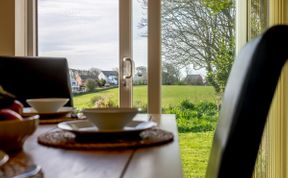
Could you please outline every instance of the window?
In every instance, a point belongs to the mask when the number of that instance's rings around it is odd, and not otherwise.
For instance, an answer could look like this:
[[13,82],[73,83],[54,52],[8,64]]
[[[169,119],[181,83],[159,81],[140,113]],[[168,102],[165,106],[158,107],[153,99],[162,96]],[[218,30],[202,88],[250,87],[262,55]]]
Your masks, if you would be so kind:
[[[43,56],[63,56],[67,58],[69,63],[71,80],[76,84],[73,91],[77,96],[74,97],[76,107],[80,109],[84,107],[93,107],[95,100],[102,100],[111,104],[106,107],[119,106],[123,107],[132,106],[132,78],[123,79],[123,76],[134,75],[130,68],[135,66],[138,71],[134,77],[138,77],[140,83],[147,85],[147,35],[147,28],[140,28],[143,19],[147,19],[147,7],[143,8],[142,1],[134,0],[121,1],[117,0],[98,1],[88,0],[84,3],[76,0],[38,0],[38,55]],[[147,108],[147,86],[137,86],[134,90],[135,95],[134,100],[134,106]],[[93,91],[87,91],[86,85],[88,81],[94,83],[95,87],[89,88]],[[127,58],[134,60],[131,64],[130,60],[122,61]],[[82,97],[78,94],[82,92]],[[86,99],[86,104],[82,103]],[[140,71],[137,69],[146,69]],[[141,80],[146,77],[143,82]]]

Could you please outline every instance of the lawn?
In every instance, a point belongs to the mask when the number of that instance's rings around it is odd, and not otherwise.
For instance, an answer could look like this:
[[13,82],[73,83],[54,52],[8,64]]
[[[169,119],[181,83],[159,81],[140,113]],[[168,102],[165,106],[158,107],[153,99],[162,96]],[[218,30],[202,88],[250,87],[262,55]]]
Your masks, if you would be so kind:
[[186,178],[200,178],[205,177],[206,170],[208,162],[213,135],[214,132],[210,131],[210,132],[188,133],[179,133],[181,156],[182,163],[184,176]]
[[[182,159],[184,178],[200,178],[205,176],[206,169],[213,135],[213,130],[208,132],[196,132],[198,133],[191,132],[179,133],[180,146],[181,150],[181,159]],[[187,99],[193,103],[197,104],[203,101],[213,102],[216,103],[216,97],[212,87],[208,86],[200,86],[171,85],[167,86],[162,86],[162,107],[166,108],[169,106],[175,106],[179,104],[183,99]],[[93,103],[91,102],[91,98],[96,96],[100,96],[110,98],[113,102],[118,103],[118,88],[114,88],[108,90],[87,94],[76,96],[74,98],[74,105],[79,109],[89,107],[93,107]],[[134,106],[142,107],[147,105],[147,86],[137,86],[133,88],[133,95],[135,99],[133,101]]]
[[[162,107],[174,106],[184,99],[188,99],[194,103],[198,103],[201,101],[205,101],[216,102],[215,92],[211,86],[198,86],[178,85],[163,85],[162,88]],[[98,92],[87,94],[76,96],[74,98],[74,105],[79,109],[87,107],[93,107],[93,104],[91,102],[91,98],[95,96],[104,96],[110,99],[116,103],[118,103],[118,97],[119,95],[118,88],[114,88],[112,89]],[[133,88],[133,102],[134,106],[147,106],[147,86],[137,86]]]
[[119,95],[118,94],[118,88],[113,88],[113,89],[101,91],[99,92],[91,93],[82,95],[74,96],[73,99],[74,105],[77,109],[81,109],[86,108],[93,107],[93,103],[91,103],[91,98],[95,97],[96,96],[103,96],[111,98],[116,103],[118,103],[118,99],[117,99]]

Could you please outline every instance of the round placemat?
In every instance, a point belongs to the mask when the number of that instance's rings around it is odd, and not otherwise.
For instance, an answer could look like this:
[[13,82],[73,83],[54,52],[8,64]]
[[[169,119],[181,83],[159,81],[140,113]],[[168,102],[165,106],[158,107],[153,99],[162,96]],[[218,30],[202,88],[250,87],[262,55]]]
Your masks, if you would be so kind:
[[59,118],[54,118],[44,119],[40,118],[39,120],[41,125],[42,123],[43,125],[46,124],[57,124],[61,122],[74,120],[77,118],[65,117],[61,117]]
[[73,133],[66,131],[59,130],[55,131],[48,132],[43,134],[38,137],[38,143],[48,146],[67,149],[95,150],[100,149],[119,149],[136,148],[154,146],[164,144],[173,141],[173,134],[170,132],[162,130],[157,128],[152,128],[154,129],[149,129],[141,132],[138,138],[129,140],[124,139],[117,139],[117,140],[102,142],[104,141],[87,141],[83,142],[77,141],[76,137]]

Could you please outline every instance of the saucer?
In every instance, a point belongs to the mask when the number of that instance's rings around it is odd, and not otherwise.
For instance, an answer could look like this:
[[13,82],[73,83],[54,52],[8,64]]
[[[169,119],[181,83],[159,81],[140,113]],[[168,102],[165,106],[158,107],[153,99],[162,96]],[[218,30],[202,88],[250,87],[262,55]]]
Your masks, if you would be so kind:
[[0,150],[0,166],[1,166],[7,162],[9,158],[9,156],[4,152]]
[[57,112],[45,113],[37,112],[34,108],[30,107],[25,107],[23,110],[22,116],[24,117],[29,116],[36,115],[40,115],[40,119],[46,118],[44,119],[53,118],[57,118],[66,116],[67,114],[73,112],[74,109],[71,107],[64,107],[60,108]]
[[78,137],[98,137],[103,136],[104,139],[108,136],[112,137],[137,135],[138,134],[142,131],[153,127],[157,125],[155,122],[149,121],[132,121],[127,124],[123,129],[119,130],[99,130],[94,124],[87,120],[74,120],[76,121],[71,121],[63,122],[58,124],[58,128],[63,129],[61,130],[69,131],[73,133]]

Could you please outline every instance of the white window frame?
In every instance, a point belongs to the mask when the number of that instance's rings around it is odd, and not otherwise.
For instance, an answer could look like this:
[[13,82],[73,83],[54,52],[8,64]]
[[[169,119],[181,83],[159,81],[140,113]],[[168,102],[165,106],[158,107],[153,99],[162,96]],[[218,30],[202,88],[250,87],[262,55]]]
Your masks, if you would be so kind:
[[125,58],[129,58],[132,59],[133,44],[132,43],[132,0],[119,0],[119,39],[120,37],[119,44],[119,93],[119,97],[120,107],[132,107],[132,101],[133,97],[132,90],[133,92],[132,85],[133,83],[132,78],[127,79],[123,78],[124,74],[124,73],[123,69],[125,64],[124,63],[129,61],[124,61]]
[[[147,108],[149,114],[161,114],[161,0],[148,0],[148,104]],[[124,65],[123,62],[123,58],[127,57],[132,59],[132,0],[119,0],[119,22],[120,44],[119,51],[120,49],[119,58],[119,72],[119,76],[123,76],[123,72],[120,68]],[[37,0],[24,0],[25,2],[27,18],[26,24],[27,34],[26,38],[27,38],[25,47],[27,48],[26,55],[36,56],[37,54]],[[132,79],[128,80],[126,79],[125,85],[122,77],[119,77],[120,95],[120,107],[132,107]]]
[[26,0],[27,4],[27,55],[30,56],[37,56],[38,54],[38,36],[37,31],[38,33],[37,15],[37,0]]
[[36,56],[37,54],[37,18],[36,14],[37,6],[37,0],[22,0],[20,1],[15,1],[15,50],[14,52],[16,56]]
[[236,56],[240,50],[246,43],[248,39],[248,32],[247,34],[248,26],[247,18],[248,10],[248,5],[247,0],[237,0],[236,3]]

